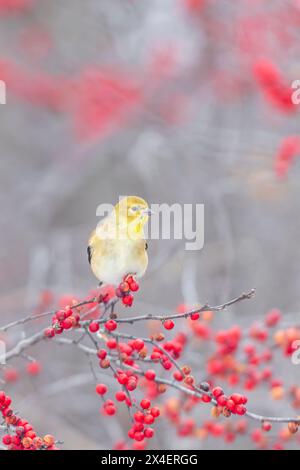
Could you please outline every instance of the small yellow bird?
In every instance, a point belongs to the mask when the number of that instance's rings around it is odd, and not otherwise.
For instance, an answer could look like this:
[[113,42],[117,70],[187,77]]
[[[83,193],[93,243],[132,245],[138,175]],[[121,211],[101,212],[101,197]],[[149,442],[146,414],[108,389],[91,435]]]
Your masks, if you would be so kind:
[[101,283],[117,285],[128,275],[133,275],[137,277],[142,277],[146,271],[148,263],[147,246],[144,235],[144,227],[148,220],[149,216],[152,212],[149,208],[147,202],[141,198],[136,196],[127,196],[117,203],[112,211],[97,227],[91,235],[88,244],[88,257],[91,268],[94,274]]

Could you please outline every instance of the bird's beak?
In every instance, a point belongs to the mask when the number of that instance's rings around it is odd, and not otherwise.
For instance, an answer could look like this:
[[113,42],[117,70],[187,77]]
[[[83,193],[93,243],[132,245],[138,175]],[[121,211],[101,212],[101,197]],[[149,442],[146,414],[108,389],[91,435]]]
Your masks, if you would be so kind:
[[154,214],[154,212],[149,208],[147,208],[143,210],[143,214],[146,215],[150,216]]

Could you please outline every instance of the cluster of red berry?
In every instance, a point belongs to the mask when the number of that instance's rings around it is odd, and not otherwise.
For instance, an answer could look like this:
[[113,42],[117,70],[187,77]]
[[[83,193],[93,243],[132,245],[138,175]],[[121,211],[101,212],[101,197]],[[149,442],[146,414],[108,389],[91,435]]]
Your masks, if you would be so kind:
[[236,351],[239,345],[242,335],[240,328],[238,326],[234,326],[226,330],[221,330],[216,333],[215,337],[215,341],[217,345],[217,353],[222,356],[230,354]]
[[[128,432],[128,437],[134,441],[133,445],[133,449],[141,449],[145,447],[146,443],[146,439],[151,439],[154,435],[154,430],[150,426],[160,414],[159,408],[151,405],[151,400],[145,397],[141,400],[138,406],[134,399],[131,397],[131,393],[136,389],[139,382],[142,387],[143,385],[141,378],[132,370],[117,369],[114,375],[117,382],[123,388],[115,393],[115,400],[103,398],[108,391],[108,387],[104,383],[99,383],[96,387],[96,393],[100,395],[103,401],[100,412],[108,416],[114,416],[117,411],[116,402],[120,403],[122,402],[130,409],[134,408],[139,408],[133,415],[134,422]],[[130,345],[126,343],[120,343],[118,346],[120,351],[129,350],[131,354],[134,350],[139,353],[144,347],[144,342],[138,339],[130,341]],[[153,383],[156,377],[155,371],[151,369],[147,369],[144,374],[146,380]],[[98,350],[98,355],[101,367],[107,356],[106,350]]]
[[131,275],[125,277],[122,283],[120,283],[120,284],[116,290],[116,296],[120,298],[122,301],[123,305],[127,306],[128,307],[132,306],[134,298],[131,292],[135,292],[139,290],[139,285],[132,275],[131,277]]
[[[299,337],[299,329],[295,328],[290,328],[286,330],[278,330],[272,333],[272,328],[276,327],[282,316],[278,309],[272,309],[266,314],[263,322],[253,324],[248,331],[242,331],[239,326],[233,326],[226,330],[220,330],[216,332],[214,337],[215,345],[215,350],[207,360],[207,372],[209,376],[223,380],[225,379],[230,386],[235,386],[239,383],[246,390],[252,390],[261,385],[269,385],[271,396],[275,399],[281,399],[284,393],[282,383],[278,383],[277,379],[273,377],[273,373],[269,365],[274,356],[274,352],[268,344],[272,338],[276,345],[282,348],[285,355],[293,354],[293,341]],[[242,362],[239,351],[243,351],[245,357]]]
[[44,335],[49,338],[51,338],[64,332],[64,330],[68,330],[75,327],[79,326],[80,317],[79,313],[73,312],[72,308],[65,308],[67,309],[57,311],[52,318],[52,327],[48,328],[44,331]]
[[[7,367],[3,372],[3,378],[6,383],[13,383],[19,380],[21,376],[20,372],[19,371],[16,367]],[[27,374],[31,376],[35,376],[39,375],[42,369],[42,366],[40,362],[35,360],[33,360],[27,363],[26,366],[26,370]]]
[[156,419],[160,416],[160,412],[159,408],[155,407],[151,407],[151,400],[144,398],[146,399],[141,400],[140,405],[141,409],[134,413],[134,423],[128,432],[128,437],[138,442],[142,442],[145,439],[151,439],[154,435],[154,431],[152,427],[146,427],[154,423]]
[[[49,338],[62,333],[66,330],[80,326],[80,319],[79,308],[75,312],[75,307],[71,308],[68,305],[67,307],[56,312],[52,318],[52,326],[44,331],[44,335]],[[127,275],[114,292],[114,294],[109,293],[109,295],[100,295],[98,302],[99,303],[107,304],[108,300],[115,296],[121,299],[122,303],[127,307],[132,306],[134,298],[131,292],[135,292],[139,290],[139,285],[132,275]],[[105,327],[107,331],[112,331],[117,328],[117,324],[112,318],[105,323]],[[89,323],[89,331],[92,333],[96,333],[100,328],[99,324],[96,320]],[[90,305],[94,307],[98,304],[91,301]]]
[[[198,396],[189,396],[182,402],[179,397],[174,397],[168,398],[165,402],[163,410],[163,414],[170,421],[177,431],[178,436],[182,437],[186,437],[190,436],[201,439],[207,438],[210,435],[214,437],[222,437],[225,442],[232,442],[238,434],[244,434],[247,428],[247,422],[244,418],[236,421],[228,420],[222,422],[215,420],[221,416],[229,417],[231,413],[226,406],[227,402],[229,407],[233,408],[231,401],[236,403],[235,413],[242,415],[247,411],[244,406],[240,408],[241,404],[247,401],[245,396],[235,393],[226,398],[223,391],[220,386],[212,388],[208,382],[203,382],[197,386],[190,387],[190,389],[202,392],[202,397]],[[211,409],[211,414],[214,420],[204,421],[200,424],[191,416],[193,408],[198,406],[200,402],[209,403],[213,402],[214,404]],[[225,397],[219,401],[225,404],[221,406],[217,404],[217,400],[214,395],[218,397]],[[186,417],[185,413],[189,413],[191,415]]]
[[217,403],[215,410],[216,415],[223,413],[223,415],[227,417],[232,414],[243,415],[247,412],[245,405],[248,401],[246,396],[241,394],[235,393],[232,394],[228,397],[225,395],[223,389],[220,387],[214,387],[212,390],[212,395],[215,399]]
[[42,438],[38,436],[31,425],[25,420],[17,416],[13,411],[11,407],[11,398],[2,391],[0,391],[0,410],[5,423],[12,433],[8,434],[5,434],[2,439],[3,444],[8,447],[9,450],[56,450],[55,441],[54,437],[51,435],[46,435]]

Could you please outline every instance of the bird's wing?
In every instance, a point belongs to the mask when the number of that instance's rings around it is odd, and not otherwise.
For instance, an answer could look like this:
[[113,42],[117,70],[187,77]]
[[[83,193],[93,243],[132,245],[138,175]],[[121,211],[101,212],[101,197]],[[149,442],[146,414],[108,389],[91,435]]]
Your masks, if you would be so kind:
[[97,234],[95,229],[95,231],[93,231],[89,239],[87,249],[89,262],[91,265],[92,259],[93,258],[97,257],[96,258],[98,259],[106,255],[107,251],[110,247],[110,245],[109,240],[103,239]]
[[91,235],[89,239],[88,244],[87,251],[89,264],[91,264],[92,257],[93,253],[93,248],[95,244],[97,238],[96,231],[94,230]]
[[92,248],[93,247],[89,246],[87,247],[88,259],[89,264],[91,264],[92,254]]

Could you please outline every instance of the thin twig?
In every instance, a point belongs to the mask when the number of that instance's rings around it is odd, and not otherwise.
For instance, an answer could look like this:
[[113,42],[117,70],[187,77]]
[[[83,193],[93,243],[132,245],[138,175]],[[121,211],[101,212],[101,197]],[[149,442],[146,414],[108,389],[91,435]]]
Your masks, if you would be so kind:
[[[28,322],[37,320],[48,316],[53,315],[58,311],[56,310],[52,310],[50,311],[45,312],[38,314],[32,314],[23,318],[9,323],[4,326],[0,327],[0,331],[6,331],[11,328],[20,325],[24,324]],[[97,297],[92,299],[83,301],[72,306],[70,306],[70,309],[75,309],[91,303],[97,302],[99,300]]]
[[[231,300],[220,305],[214,306],[207,304],[201,307],[196,308],[182,313],[175,313],[163,315],[159,315],[147,314],[139,316],[124,318],[120,318],[114,319],[118,323],[127,323],[132,324],[138,321],[156,320],[163,321],[167,319],[174,319],[187,318],[196,313],[201,313],[207,311],[223,311],[228,307],[232,305],[247,299],[251,299],[255,294],[255,289],[251,289],[248,293],[244,293],[237,297]],[[100,324],[105,323],[106,319],[95,320]]]

